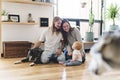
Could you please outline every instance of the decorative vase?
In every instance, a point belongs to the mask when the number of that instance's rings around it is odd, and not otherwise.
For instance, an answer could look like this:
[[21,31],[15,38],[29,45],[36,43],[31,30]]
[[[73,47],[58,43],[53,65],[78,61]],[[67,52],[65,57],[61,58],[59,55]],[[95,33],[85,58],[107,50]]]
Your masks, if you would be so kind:
[[1,21],[8,21],[8,16],[2,16],[1,19]]
[[119,26],[117,25],[110,25],[109,27],[109,31],[112,31],[119,30]]
[[94,39],[94,33],[92,32],[86,32],[85,35],[85,41],[92,42]]
[[46,2],[50,3],[50,0],[46,0]]

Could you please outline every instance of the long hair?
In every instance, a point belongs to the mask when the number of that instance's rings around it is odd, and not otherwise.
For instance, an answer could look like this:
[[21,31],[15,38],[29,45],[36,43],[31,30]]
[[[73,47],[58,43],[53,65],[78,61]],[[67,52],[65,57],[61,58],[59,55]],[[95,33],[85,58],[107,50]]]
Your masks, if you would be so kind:
[[[61,26],[61,30],[64,42],[65,45],[69,44],[68,43],[68,34],[71,34],[71,30],[72,32],[74,28],[72,28],[68,20],[67,19],[63,19],[62,22]],[[67,22],[68,23],[70,28],[69,32],[65,32],[63,29],[63,24]]]
[[[51,28],[52,26],[52,32],[54,32],[55,26],[55,22],[59,21],[60,19],[61,21],[63,20],[59,17],[57,16],[53,18],[52,24]],[[57,33],[61,32],[59,31],[61,30],[57,31],[55,32]]]

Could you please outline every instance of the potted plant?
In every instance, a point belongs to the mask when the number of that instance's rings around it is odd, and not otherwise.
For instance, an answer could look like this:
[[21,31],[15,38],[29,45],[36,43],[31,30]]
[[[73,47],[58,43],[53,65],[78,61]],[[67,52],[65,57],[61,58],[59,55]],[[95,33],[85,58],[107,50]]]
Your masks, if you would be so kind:
[[93,27],[94,23],[94,16],[92,8],[93,8],[92,5],[92,0],[91,1],[91,6],[89,16],[89,29],[85,34],[85,41],[93,41],[94,39]]
[[2,17],[1,19],[3,20],[1,21],[8,21],[8,13],[10,13],[5,10],[2,10],[2,15],[1,13]]
[[111,19],[112,21],[112,25],[110,25],[108,29],[109,31],[113,31],[119,29],[119,26],[115,24],[115,19],[119,18],[120,14],[119,15],[120,6],[119,8],[117,4],[111,4],[109,8],[108,7],[107,11],[105,15],[107,19]]

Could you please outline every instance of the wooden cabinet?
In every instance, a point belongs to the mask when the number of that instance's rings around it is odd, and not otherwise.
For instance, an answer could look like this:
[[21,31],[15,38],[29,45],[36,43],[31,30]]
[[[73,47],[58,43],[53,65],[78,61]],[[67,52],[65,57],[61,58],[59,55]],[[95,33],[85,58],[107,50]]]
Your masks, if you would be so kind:
[[7,41],[3,42],[3,56],[6,58],[10,58],[23,57],[27,56],[28,52],[28,51],[31,47],[32,43],[27,41]]
[[83,41],[84,47],[85,50],[90,49],[91,49],[92,46],[96,43],[97,43],[97,41],[91,42],[89,42]]

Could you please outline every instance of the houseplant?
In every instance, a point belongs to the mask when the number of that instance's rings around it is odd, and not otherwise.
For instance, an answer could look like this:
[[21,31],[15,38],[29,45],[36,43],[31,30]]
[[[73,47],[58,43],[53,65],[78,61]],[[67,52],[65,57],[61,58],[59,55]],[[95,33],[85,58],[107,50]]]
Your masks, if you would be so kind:
[[91,6],[89,16],[89,29],[85,34],[85,41],[93,41],[94,39],[93,27],[94,23],[94,17],[92,4],[92,0],[91,1]]
[[119,18],[120,14],[119,13],[120,7],[116,4],[111,4],[109,8],[108,7],[107,11],[105,15],[107,19],[111,19],[112,20],[112,24],[110,25],[108,29],[109,31],[113,31],[119,29],[119,26],[115,24],[115,19]]
[[1,20],[4,21],[8,21],[8,14],[9,12],[5,10],[2,10],[2,14],[1,12],[2,17]]

